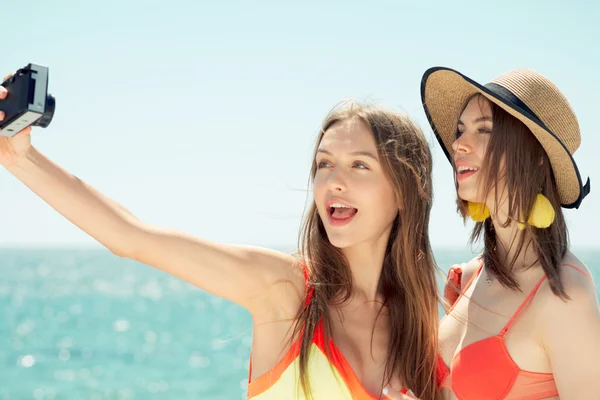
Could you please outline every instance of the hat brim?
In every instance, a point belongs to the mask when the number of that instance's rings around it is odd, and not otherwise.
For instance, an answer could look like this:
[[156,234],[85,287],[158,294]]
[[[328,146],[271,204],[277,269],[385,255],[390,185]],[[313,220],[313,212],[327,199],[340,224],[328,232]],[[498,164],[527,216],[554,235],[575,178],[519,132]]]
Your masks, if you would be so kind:
[[[548,155],[557,184],[562,208],[578,208],[586,194],[584,188],[577,165],[565,145],[556,136],[531,110],[509,91],[501,86],[493,84],[482,85],[462,74],[449,68],[441,67],[434,67],[429,69],[424,73],[421,83],[421,98],[426,115],[436,137],[449,161],[453,162],[453,155],[452,144],[456,137],[457,126],[460,115],[467,102],[473,95],[480,94],[525,124],[538,140]],[[589,179],[585,189],[589,192]]]

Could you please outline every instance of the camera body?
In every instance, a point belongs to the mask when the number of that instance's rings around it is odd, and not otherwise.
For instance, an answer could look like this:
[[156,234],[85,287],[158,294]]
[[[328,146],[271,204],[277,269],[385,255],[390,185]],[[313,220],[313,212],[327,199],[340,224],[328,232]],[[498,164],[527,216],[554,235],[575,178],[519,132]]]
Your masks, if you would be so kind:
[[48,84],[49,72],[47,67],[34,64],[30,64],[25,67],[20,69],[11,77],[1,84],[8,90],[8,95],[5,100],[0,100],[0,111],[4,111],[5,115],[4,120],[0,121],[0,136],[12,137],[30,125],[39,126],[44,128],[48,126],[53,118],[55,107],[55,99],[52,95],[48,94]]

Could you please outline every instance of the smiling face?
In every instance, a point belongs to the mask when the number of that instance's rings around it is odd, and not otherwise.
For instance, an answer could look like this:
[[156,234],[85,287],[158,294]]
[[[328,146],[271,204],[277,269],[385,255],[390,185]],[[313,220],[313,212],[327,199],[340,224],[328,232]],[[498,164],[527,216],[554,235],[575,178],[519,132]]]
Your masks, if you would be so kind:
[[[413,390],[423,398],[435,398],[437,389],[430,382],[435,369],[435,354],[437,347],[438,305],[435,266],[429,239],[429,220],[432,202],[432,159],[429,145],[424,134],[409,116],[377,106],[345,101],[332,110],[323,120],[317,141],[310,176],[314,197],[301,226],[299,251],[310,285],[316,289],[307,308],[301,311],[292,335],[302,335],[301,351],[306,355],[300,369],[300,380],[308,367],[307,345],[313,337],[303,334],[305,326],[314,326],[321,320],[325,326],[331,326],[334,316],[329,310],[333,302],[350,300],[360,291],[360,298],[367,296],[384,301],[385,313],[391,315],[389,327],[391,341],[422,342],[422,346],[401,346],[400,353],[388,354],[387,366],[399,359],[424,360],[419,371],[399,371],[398,379],[403,382],[414,381]],[[328,206],[351,206],[348,210],[334,211]],[[402,316],[412,315],[411,324],[404,324]]]
[[384,171],[373,134],[366,124],[361,119],[353,118],[336,122],[325,131],[317,150],[315,162],[317,170],[314,179],[314,198],[317,209],[326,231],[329,240],[335,247],[344,248],[370,241],[388,240],[392,224],[398,213],[397,200],[392,186]]
[[489,101],[481,96],[475,96],[468,103],[462,113],[458,122],[456,138],[452,145],[454,152],[454,162],[458,187],[458,195],[462,200],[479,203],[485,203],[487,199],[484,179],[481,171],[489,142],[491,137],[493,125],[492,109]]

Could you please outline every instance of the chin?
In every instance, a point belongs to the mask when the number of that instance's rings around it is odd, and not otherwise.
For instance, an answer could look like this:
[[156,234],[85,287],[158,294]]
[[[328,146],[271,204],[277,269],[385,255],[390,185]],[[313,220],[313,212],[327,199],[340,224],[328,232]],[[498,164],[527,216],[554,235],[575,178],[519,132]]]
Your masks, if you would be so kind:
[[351,239],[346,235],[331,235],[328,231],[327,236],[327,237],[330,243],[335,247],[339,249],[343,249],[351,247],[356,244],[356,241]]
[[474,191],[467,188],[462,188],[459,186],[457,193],[459,199],[464,201],[473,202],[477,202],[476,199],[476,194]]

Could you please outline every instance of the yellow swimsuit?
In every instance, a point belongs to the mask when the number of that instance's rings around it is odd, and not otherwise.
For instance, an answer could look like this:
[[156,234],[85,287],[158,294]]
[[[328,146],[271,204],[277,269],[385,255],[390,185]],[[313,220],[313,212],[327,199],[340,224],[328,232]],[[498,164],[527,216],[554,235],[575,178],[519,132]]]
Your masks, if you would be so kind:
[[[314,337],[309,351],[308,374],[309,382],[312,395],[315,400],[325,399],[356,400],[378,400],[379,398],[371,395],[363,386],[347,361],[331,339],[329,341],[330,357],[326,356],[324,334],[322,323],[320,322],[316,325]],[[299,377],[299,358],[301,339],[299,337],[275,367],[255,380],[249,382],[248,391],[248,399],[259,400],[306,400],[301,387]],[[250,364],[250,377],[252,372]]]
[[[345,400],[380,400],[368,392],[363,386],[342,353],[331,339],[328,340],[329,352],[329,358],[325,350],[325,341],[322,321],[319,321],[315,328],[312,344],[309,349],[308,374],[308,379],[312,396],[316,400],[326,399]],[[249,377],[248,394],[248,399],[259,400],[305,400],[304,393],[301,388],[299,376],[299,358],[301,343],[301,336],[294,343],[282,359],[269,371],[252,382]],[[306,300],[306,305],[310,302],[314,289],[310,288]],[[252,374],[252,362],[250,358],[250,378]],[[305,269],[305,278],[307,278],[307,273]]]

